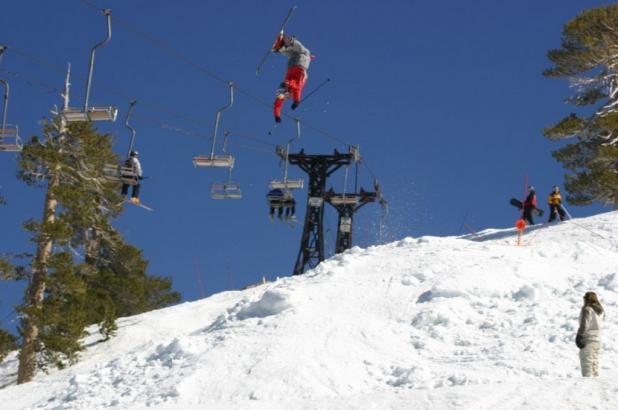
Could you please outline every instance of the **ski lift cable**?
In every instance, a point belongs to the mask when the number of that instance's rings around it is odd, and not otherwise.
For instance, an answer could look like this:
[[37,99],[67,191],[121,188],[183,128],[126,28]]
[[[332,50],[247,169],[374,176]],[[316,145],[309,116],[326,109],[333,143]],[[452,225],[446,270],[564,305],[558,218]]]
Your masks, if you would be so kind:
[[5,73],[5,74],[23,82],[33,87],[38,88],[42,90],[44,89],[47,93],[60,93],[63,91],[56,87],[41,81],[30,78],[20,73],[3,68],[0,68],[0,72]]
[[[156,47],[166,52],[170,53],[176,58],[184,62],[199,71],[216,80],[225,84],[230,82],[212,71],[207,69],[201,65],[196,63],[184,54],[175,48],[151,35],[137,28],[124,19],[115,16],[117,24],[138,35]],[[235,85],[236,90],[240,93],[260,104],[271,109],[272,104],[264,101],[245,90]],[[307,127],[326,137],[334,140],[344,145],[350,145],[341,139],[317,127],[306,124]],[[101,9],[88,0],[80,0],[81,2],[94,9],[100,11]],[[294,119],[293,115],[283,113],[288,119]]]
[[[143,113],[138,114],[133,114],[132,118],[147,122],[156,126],[164,130],[173,132],[187,137],[202,138],[208,138],[211,136],[171,124],[162,122]],[[157,102],[140,99],[140,104],[148,110],[163,113],[182,120],[186,120],[199,126],[211,125],[189,116],[172,111]],[[32,77],[28,77],[20,73],[10,71],[4,68],[0,68],[1,71],[9,73],[13,76],[22,80],[33,86],[35,86],[50,92],[55,92],[61,94],[63,90]],[[60,73],[64,73],[64,69],[44,59],[18,49],[12,47],[12,50],[25,59],[36,64]],[[233,132],[231,136],[235,138],[240,138],[257,142],[272,147],[277,147],[274,143],[248,135]],[[127,98],[127,94],[104,84],[103,89],[112,94]],[[258,152],[264,153],[267,151],[244,145],[237,145],[244,148]],[[83,79],[85,78],[75,74],[76,79]]]
[[[140,98],[140,104],[144,107],[153,111],[162,113],[202,126],[210,125],[205,122],[172,110],[165,106],[156,102],[151,101]],[[11,51],[17,55],[36,64],[64,75],[66,73],[66,69],[37,56],[19,49],[14,46],[11,46]],[[105,83],[101,82],[100,88],[110,94],[118,96],[124,99],[131,99],[132,96]],[[79,80],[86,80],[86,77],[78,74],[73,74],[73,77]]]
[[[145,109],[149,109],[153,111],[163,113],[176,118],[190,122],[196,125],[203,126],[210,125],[203,121],[182,113],[177,112],[157,102],[140,98],[140,103]],[[25,51],[11,45],[11,50],[17,55],[36,64],[59,73],[65,74],[65,68],[52,63],[41,57]],[[314,131],[343,145],[348,145],[345,141],[327,132],[309,124],[305,123],[306,127]],[[132,98],[128,94],[109,85],[101,82],[100,88],[103,90],[126,99]],[[239,88],[235,85],[236,91],[264,106],[270,108],[272,105]],[[39,80],[34,81],[30,79],[36,85],[36,81],[43,86],[58,92],[62,92],[58,88],[47,84]],[[86,78],[77,74],[73,74],[74,78],[81,80],[85,80]],[[227,84],[230,82],[221,79],[220,77],[215,75],[215,79]],[[174,127],[167,127],[163,126],[162,128],[174,130]],[[296,118],[284,113],[286,117],[293,119]],[[207,70],[199,70],[209,74],[211,72]],[[139,118],[144,118],[142,113]],[[23,79],[27,77],[22,75]],[[191,65],[197,66],[195,63]]]

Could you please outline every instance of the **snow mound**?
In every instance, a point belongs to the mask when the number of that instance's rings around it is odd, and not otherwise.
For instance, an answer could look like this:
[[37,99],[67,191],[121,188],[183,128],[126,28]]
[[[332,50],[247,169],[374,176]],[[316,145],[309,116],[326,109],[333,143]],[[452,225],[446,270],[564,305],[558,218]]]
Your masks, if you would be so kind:
[[604,337],[608,342],[618,337],[618,315],[612,312],[618,304],[618,263],[617,212],[526,230],[520,247],[514,229],[494,229],[467,236],[406,238],[390,244],[362,249],[357,247],[323,262],[312,271],[240,292],[226,292],[198,301],[119,320],[119,335],[101,344],[95,334],[87,339],[88,349],[77,366],[37,376],[31,384],[12,386],[17,360],[13,353],[0,366],[1,401],[3,409],[133,409],[156,408],[263,409],[359,409],[414,408],[425,409],[480,408],[536,409],[541,402],[549,408],[611,408],[618,398],[618,389],[613,382],[618,373],[618,354],[612,342],[603,344],[600,380],[581,380],[574,338],[583,292],[595,290],[609,313]]

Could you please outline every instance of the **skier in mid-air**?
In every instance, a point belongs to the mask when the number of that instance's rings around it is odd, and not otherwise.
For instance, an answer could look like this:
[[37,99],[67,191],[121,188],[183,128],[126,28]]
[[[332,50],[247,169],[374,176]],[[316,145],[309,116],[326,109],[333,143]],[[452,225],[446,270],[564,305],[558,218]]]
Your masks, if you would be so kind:
[[301,101],[302,90],[307,80],[307,70],[311,61],[311,56],[310,52],[302,43],[292,36],[287,36],[281,31],[272,47],[272,51],[285,55],[288,59],[288,66],[285,79],[279,86],[274,104],[274,116],[276,122],[281,122],[281,112],[284,101],[291,97],[293,101],[291,108],[294,110],[298,107]]

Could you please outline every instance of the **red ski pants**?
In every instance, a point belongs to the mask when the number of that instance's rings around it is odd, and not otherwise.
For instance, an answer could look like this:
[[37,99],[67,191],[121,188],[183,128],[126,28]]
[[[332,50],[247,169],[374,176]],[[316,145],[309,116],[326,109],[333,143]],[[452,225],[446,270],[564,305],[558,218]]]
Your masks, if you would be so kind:
[[301,100],[302,90],[306,82],[307,77],[304,69],[299,66],[296,66],[288,68],[285,79],[283,83],[287,87],[288,93],[278,94],[274,104],[274,113],[275,117],[280,117],[282,106],[284,101],[291,96],[294,102],[300,102]]

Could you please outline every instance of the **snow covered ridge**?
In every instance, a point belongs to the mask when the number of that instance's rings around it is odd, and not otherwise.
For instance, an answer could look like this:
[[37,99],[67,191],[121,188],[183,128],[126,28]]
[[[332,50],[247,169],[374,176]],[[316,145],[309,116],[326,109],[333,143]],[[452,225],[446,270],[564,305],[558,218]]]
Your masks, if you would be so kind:
[[[332,258],[304,276],[286,278],[244,291],[220,293],[209,298],[119,320],[118,336],[103,344],[94,336],[87,340],[90,345],[78,365],[49,375],[39,374],[32,383],[0,389],[1,409],[130,409],[153,408],[188,409],[331,409],[570,408],[614,408],[618,398],[618,356],[613,342],[618,338],[618,260],[618,213],[607,213],[593,217],[528,229],[523,238],[524,246],[516,247],[515,229],[491,230],[461,237],[420,237],[365,249],[356,248]],[[608,313],[601,359],[601,379],[581,380],[574,335],[584,292],[596,291]],[[14,354],[0,366],[0,385],[6,385],[17,369]]]

